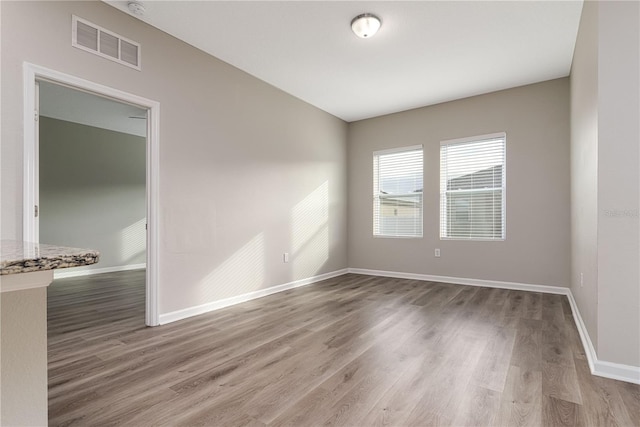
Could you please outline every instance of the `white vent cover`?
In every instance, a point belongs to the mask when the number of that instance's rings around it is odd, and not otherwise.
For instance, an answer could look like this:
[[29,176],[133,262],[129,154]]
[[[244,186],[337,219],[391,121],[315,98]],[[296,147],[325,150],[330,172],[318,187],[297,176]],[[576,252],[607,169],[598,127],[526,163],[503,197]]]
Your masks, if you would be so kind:
[[92,53],[138,70],[141,70],[140,59],[140,44],[125,38],[83,19],[73,15],[72,18],[72,46]]

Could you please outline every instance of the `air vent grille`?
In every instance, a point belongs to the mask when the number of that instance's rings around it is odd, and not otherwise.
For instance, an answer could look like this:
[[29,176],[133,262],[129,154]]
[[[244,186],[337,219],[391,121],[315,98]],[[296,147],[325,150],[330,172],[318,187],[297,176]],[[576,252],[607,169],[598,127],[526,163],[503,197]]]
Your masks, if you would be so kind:
[[140,44],[134,42],[74,15],[72,21],[72,46],[136,69],[140,71]]
[[98,47],[98,30],[82,22],[77,22],[76,33],[76,39],[78,44],[92,50],[97,51]]
[[135,67],[139,68],[139,55],[140,49],[139,45],[131,43],[121,39],[120,42],[120,55],[121,55],[120,59],[125,62]]

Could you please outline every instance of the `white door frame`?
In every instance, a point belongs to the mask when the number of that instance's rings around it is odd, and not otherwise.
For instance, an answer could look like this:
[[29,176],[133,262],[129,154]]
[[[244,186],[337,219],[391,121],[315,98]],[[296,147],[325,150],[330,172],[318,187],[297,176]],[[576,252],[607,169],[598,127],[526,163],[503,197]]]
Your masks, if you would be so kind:
[[158,102],[43,67],[25,62],[23,67],[24,109],[24,161],[23,184],[23,240],[39,242],[38,220],[33,211],[39,200],[38,157],[38,144],[36,121],[38,105],[36,105],[36,80],[46,80],[143,108],[148,110],[146,146],[146,186],[147,232],[146,308],[146,325],[151,326],[159,326],[158,299],[159,280],[158,271],[159,223],[158,219],[159,193],[159,125],[160,106]]

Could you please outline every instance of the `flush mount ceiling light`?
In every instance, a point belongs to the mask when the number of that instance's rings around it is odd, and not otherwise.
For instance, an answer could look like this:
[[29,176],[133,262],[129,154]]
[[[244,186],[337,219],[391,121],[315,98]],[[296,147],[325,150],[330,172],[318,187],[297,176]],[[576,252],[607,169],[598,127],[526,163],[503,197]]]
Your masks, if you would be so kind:
[[358,37],[363,38],[369,38],[376,34],[379,29],[381,25],[381,20],[376,16],[372,14],[368,13],[364,13],[355,17],[351,22],[351,27],[353,31]]
[[145,13],[145,8],[141,3],[133,1],[129,1],[131,2],[128,2],[128,9],[135,15],[139,16],[143,16]]

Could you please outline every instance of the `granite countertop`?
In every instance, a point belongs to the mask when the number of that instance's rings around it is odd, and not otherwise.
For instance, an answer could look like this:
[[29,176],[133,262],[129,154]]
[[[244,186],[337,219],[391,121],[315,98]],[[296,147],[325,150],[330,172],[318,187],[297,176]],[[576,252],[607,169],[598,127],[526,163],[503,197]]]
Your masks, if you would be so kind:
[[51,245],[9,240],[0,240],[0,275],[14,274],[56,269],[74,267],[94,264],[98,262],[99,258],[99,251],[88,249],[73,248]]

